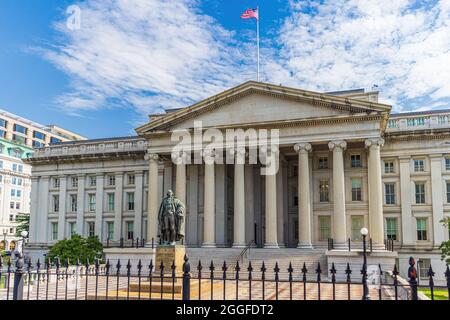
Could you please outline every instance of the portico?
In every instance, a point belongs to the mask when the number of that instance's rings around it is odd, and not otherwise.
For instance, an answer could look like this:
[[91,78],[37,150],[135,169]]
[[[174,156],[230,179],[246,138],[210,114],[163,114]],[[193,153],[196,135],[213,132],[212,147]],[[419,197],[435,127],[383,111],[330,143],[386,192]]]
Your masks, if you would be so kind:
[[[152,117],[150,123],[137,129],[138,134],[148,139],[149,178],[147,239],[158,238],[155,225],[161,191],[158,187],[158,168],[164,168],[164,180],[174,181],[176,196],[187,204],[186,235],[196,229],[196,235],[186,238],[186,246],[244,248],[251,239],[260,247],[277,248],[282,245],[307,249],[326,244],[319,226],[322,217],[329,217],[331,223],[330,238],[334,238],[335,247],[345,247],[351,232],[349,218],[353,212],[363,217],[363,223],[368,229],[374,245],[383,246],[383,196],[382,192],[380,148],[384,142],[382,138],[391,106],[376,103],[350,99],[252,82],[247,83],[187,108],[164,115]],[[210,136],[212,129],[216,138],[222,136],[224,140],[229,130],[245,132],[244,145],[226,141],[221,148],[207,149],[213,140]],[[171,167],[163,164],[174,159],[173,151],[181,139],[173,139],[174,133],[178,136],[189,135],[194,136],[180,154]],[[277,129],[277,144],[270,144],[270,135],[265,140],[250,134],[250,130],[258,130],[266,128]],[[267,163],[260,160],[269,157],[278,164],[275,172],[267,172]],[[351,154],[358,154],[361,166],[353,168]],[[356,174],[363,185],[353,189],[351,180]],[[361,192],[362,188],[367,196],[353,198],[352,192]],[[323,191],[319,200],[315,198],[317,188]],[[317,166],[321,158],[326,159],[327,165]],[[198,143],[195,133],[199,133],[203,140]],[[251,156],[251,152],[258,155],[256,162]],[[196,126],[199,122],[202,126],[200,130]]]

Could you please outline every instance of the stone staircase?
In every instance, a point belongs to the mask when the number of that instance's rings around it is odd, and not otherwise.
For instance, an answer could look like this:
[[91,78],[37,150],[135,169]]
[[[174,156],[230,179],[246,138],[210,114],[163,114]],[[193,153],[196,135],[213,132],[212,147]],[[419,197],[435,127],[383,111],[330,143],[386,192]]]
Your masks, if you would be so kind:
[[[264,263],[266,270],[266,279],[273,279],[275,274],[274,270],[276,262],[278,263],[280,280],[287,278],[289,274],[287,270],[290,264],[292,265],[294,280],[302,279],[302,270],[304,263],[308,271],[307,276],[308,281],[317,279],[316,270],[319,262],[322,270],[322,279],[326,280],[328,273],[325,253],[325,249],[319,249],[305,250],[293,248],[272,249],[258,248],[250,248],[239,260],[240,271],[239,276],[245,279],[248,275],[248,268],[250,261],[253,269],[252,275],[255,277],[260,277],[262,264]],[[206,278],[210,277],[210,265],[212,260],[215,267],[214,276],[221,278],[223,275],[222,267],[225,261],[227,266],[227,277],[231,278],[235,277],[236,273],[235,267],[239,257],[243,249],[229,248],[187,248],[186,252],[189,258],[193,275],[197,277],[197,267],[200,260],[202,267],[202,277]]]

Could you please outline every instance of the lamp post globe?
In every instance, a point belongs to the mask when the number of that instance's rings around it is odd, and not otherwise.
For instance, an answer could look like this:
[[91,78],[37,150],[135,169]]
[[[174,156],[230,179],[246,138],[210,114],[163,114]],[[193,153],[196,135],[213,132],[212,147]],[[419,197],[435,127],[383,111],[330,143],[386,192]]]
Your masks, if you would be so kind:
[[366,238],[368,234],[368,229],[364,227],[362,228],[361,228],[360,232],[362,236],[363,244],[363,267],[361,271],[362,275],[363,289],[363,294],[362,299],[365,300],[370,300],[367,280],[367,259],[366,242]]
[[364,227],[362,228],[361,228],[360,232],[363,237],[367,236],[368,234],[368,229]]
[[21,236],[24,238],[26,238],[28,236],[28,232],[25,230],[21,232]]

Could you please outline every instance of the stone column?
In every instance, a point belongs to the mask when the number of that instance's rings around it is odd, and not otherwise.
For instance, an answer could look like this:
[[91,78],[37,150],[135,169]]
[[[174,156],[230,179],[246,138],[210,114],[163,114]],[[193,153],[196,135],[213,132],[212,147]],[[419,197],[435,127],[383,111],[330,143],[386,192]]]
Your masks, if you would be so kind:
[[198,246],[199,245],[198,214],[198,202],[199,184],[198,173],[199,165],[188,165],[189,179],[188,199],[187,208],[188,213],[186,224],[188,232],[185,236],[186,244]]
[[411,195],[411,180],[410,176],[411,164],[411,156],[403,156],[399,157],[400,167],[400,181],[401,203],[401,220],[402,226],[401,230],[402,238],[402,245],[410,246],[414,245],[414,232],[411,207],[412,202]]
[[151,247],[152,239],[154,239],[154,243],[158,243],[158,212],[159,208],[158,203],[159,198],[158,183],[158,170],[159,158],[158,154],[147,154],[145,159],[149,161],[149,172],[148,195],[148,207],[147,228],[146,245]]
[[38,231],[37,236],[37,243],[47,243],[50,239],[50,235],[48,232],[48,228],[49,224],[48,220],[49,208],[49,196],[50,176],[44,176],[40,178],[39,189],[39,199],[40,197],[39,206],[39,212],[38,219],[39,221],[37,231]]
[[84,222],[85,200],[85,175],[83,174],[78,176],[77,205],[77,215],[76,222],[77,234],[81,236],[85,235],[84,234],[83,232],[84,230]]
[[[175,196],[186,205],[186,166],[187,154],[186,152],[182,152],[182,154],[179,160],[179,162],[176,166],[176,179]],[[182,234],[186,235],[185,230],[181,230]],[[186,220],[185,222],[184,226],[185,224],[186,226]]]
[[115,174],[115,194],[114,207],[115,211],[114,220],[114,241],[119,241],[122,236],[122,224],[123,202],[123,180],[124,176],[123,172],[119,172]]
[[204,228],[203,247],[216,247],[215,240],[215,170],[214,157],[210,154],[205,154],[204,181]]
[[96,204],[95,227],[95,235],[97,235],[99,240],[102,241],[103,237],[103,215],[104,193],[104,173],[98,173],[96,176]]
[[172,161],[170,160],[164,162],[164,175],[163,190],[162,190],[164,194],[169,190],[172,190]]
[[298,197],[299,201],[298,210],[298,228],[299,232],[298,239],[299,239],[298,248],[308,249],[312,249],[311,232],[311,213],[310,190],[310,181],[309,158],[309,152],[313,149],[310,143],[299,143],[294,146],[295,151],[298,153]]
[[63,175],[59,177],[60,181],[59,203],[58,225],[58,240],[62,240],[66,237],[65,233],[66,213],[66,208],[67,186],[67,177]]
[[29,241],[33,244],[37,242],[38,225],[39,207],[38,209],[39,201],[39,177],[33,176],[31,178],[31,201],[30,216],[29,237]]
[[442,163],[443,159],[442,154],[430,154],[431,170],[431,185],[432,205],[433,221],[434,245],[439,246],[445,239],[445,229],[442,225],[440,221],[444,218],[443,211],[443,205],[444,201],[443,197],[442,168]]
[[365,142],[365,146],[369,149],[368,164],[368,184],[369,206],[369,238],[371,238],[375,246],[379,248],[384,247],[383,208],[383,193],[382,189],[380,148],[384,145],[384,139],[380,138],[368,139]]
[[347,238],[346,225],[345,191],[344,166],[344,152],[347,146],[346,141],[332,141],[328,143],[329,148],[333,153],[333,201],[334,207],[333,236],[336,249],[337,248],[342,248],[346,247]]
[[233,247],[241,248],[246,246],[245,239],[245,225],[246,227],[245,218],[245,173],[244,169],[245,157],[245,149],[236,149],[235,152],[234,184],[234,224]]
[[143,238],[142,233],[143,227],[142,223],[143,207],[143,191],[144,185],[143,187],[144,174],[141,170],[135,173],[135,208],[134,231],[134,236],[137,240],[138,237],[140,240]]
[[[265,190],[265,215],[266,213],[265,222],[265,241],[264,248],[279,248],[278,244],[277,225],[277,177],[276,172],[270,172],[270,169],[265,176],[265,181],[266,185]],[[262,152],[266,154],[266,156],[271,158],[271,161],[279,161],[279,155],[278,150],[272,150],[268,151],[263,148]]]

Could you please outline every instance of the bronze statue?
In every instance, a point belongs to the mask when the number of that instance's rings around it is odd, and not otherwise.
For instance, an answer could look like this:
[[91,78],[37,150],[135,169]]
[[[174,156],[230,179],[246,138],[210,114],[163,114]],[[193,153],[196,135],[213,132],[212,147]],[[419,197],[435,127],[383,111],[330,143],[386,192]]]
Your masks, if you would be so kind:
[[184,237],[184,227],[185,205],[179,199],[175,198],[172,191],[168,189],[166,196],[162,201],[159,210],[158,218],[160,235],[162,244],[166,244],[175,245],[177,241],[181,241]]

